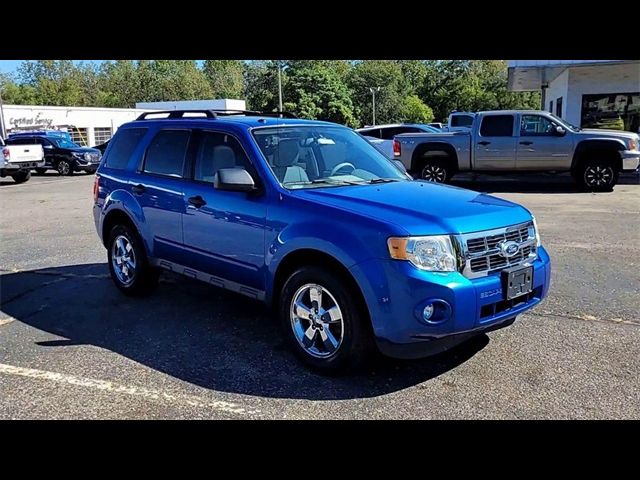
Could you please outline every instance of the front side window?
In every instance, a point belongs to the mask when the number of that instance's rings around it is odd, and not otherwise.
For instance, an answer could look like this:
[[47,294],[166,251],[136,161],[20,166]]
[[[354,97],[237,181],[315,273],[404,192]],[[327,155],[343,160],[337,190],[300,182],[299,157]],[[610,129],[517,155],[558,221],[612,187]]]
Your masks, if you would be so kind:
[[194,179],[200,181],[213,183],[215,176],[220,169],[233,168],[239,168],[250,169],[250,163],[243,149],[237,140],[228,134],[206,131],[201,133],[200,142],[196,154],[194,173]]
[[513,115],[488,115],[483,118],[480,130],[480,135],[484,137],[509,137],[513,135],[514,117]]
[[349,128],[314,125],[308,126],[267,127],[253,130],[253,135],[261,151],[279,182],[286,188],[307,188],[319,186],[359,185],[379,182],[408,180],[407,176],[378,150],[365,139]]
[[531,136],[552,135],[555,129],[555,126],[553,122],[547,118],[539,115],[522,115],[520,134],[522,136]]
[[186,152],[191,132],[187,130],[161,130],[153,139],[147,149],[143,172],[174,177],[182,177]]

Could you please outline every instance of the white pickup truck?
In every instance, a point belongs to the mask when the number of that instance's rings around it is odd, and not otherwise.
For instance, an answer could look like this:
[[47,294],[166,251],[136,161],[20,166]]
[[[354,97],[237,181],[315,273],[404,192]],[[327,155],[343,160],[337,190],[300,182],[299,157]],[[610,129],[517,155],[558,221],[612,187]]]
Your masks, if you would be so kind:
[[0,137],[0,177],[11,176],[16,183],[22,183],[28,181],[31,175],[31,169],[44,167],[44,152],[42,146],[38,144],[26,145],[5,145],[3,140]]

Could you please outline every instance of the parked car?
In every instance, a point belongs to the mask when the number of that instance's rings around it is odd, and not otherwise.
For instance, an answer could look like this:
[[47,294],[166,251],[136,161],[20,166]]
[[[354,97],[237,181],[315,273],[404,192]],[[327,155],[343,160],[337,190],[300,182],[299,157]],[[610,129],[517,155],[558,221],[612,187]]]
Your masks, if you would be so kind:
[[591,191],[608,191],[615,185],[620,171],[636,171],[640,162],[639,137],[636,133],[615,131],[579,129],[549,112],[526,110],[522,111],[489,111],[476,114],[470,132],[450,132],[438,134],[406,134],[395,137],[394,152],[396,158],[401,160],[407,169],[419,178],[440,183],[448,182],[455,173],[473,171],[491,173],[518,172],[571,172],[576,180],[582,187]]
[[440,131],[434,127],[424,124],[384,124],[386,125],[370,126],[355,130],[364,136],[388,158],[393,159],[393,139],[395,135],[406,133],[437,133]]
[[431,122],[433,123],[429,123],[426,125],[439,129],[437,130],[442,130],[445,126],[445,124],[438,122]]
[[99,150],[87,147],[82,147],[69,140],[58,132],[45,133],[17,134],[11,134],[5,142],[9,145],[19,145],[36,143],[41,145],[44,151],[45,157],[45,163],[43,167],[39,167],[35,169],[37,173],[42,174],[50,169],[54,169],[61,175],[72,175],[74,172],[83,171],[87,173],[94,173],[101,158],[101,154]]
[[0,177],[11,176],[16,183],[22,183],[28,181],[30,178],[32,168],[41,167],[44,163],[44,155],[42,147],[38,144],[10,145],[5,145],[4,141],[0,138]]
[[541,244],[534,217],[523,206],[488,195],[412,179],[352,129],[327,122],[270,117],[256,113],[242,115],[208,111],[176,111],[146,113],[119,128],[95,176],[93,213],[97,232],[106,248],[112,281],[126,295],[144,295],[156,284],[162,268],[265,302],[275,310],[289,345],[307,365],[325,371],[361,364],[367,353],[376,348],[389,356],[410,358],[430,355],[447,349],[475,335],[512,324],[517,315],[537,305],[548,294],[551,260]]

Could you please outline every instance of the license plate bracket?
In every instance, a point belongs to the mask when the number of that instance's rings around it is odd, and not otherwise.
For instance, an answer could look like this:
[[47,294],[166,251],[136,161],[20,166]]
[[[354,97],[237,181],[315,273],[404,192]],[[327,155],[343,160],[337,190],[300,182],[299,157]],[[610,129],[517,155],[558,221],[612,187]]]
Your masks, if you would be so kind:
[[506,300],[510,300],[532,292],[533,276],[533,266],[519,266],[506,269],[502,271],[503,290],[505,293]]

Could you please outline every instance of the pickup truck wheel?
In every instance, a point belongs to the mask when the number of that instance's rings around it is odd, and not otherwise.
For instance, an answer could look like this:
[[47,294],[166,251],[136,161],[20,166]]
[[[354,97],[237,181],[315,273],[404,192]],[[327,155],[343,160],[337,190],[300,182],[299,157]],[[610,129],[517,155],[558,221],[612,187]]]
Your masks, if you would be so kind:
[[107,245],[109,269],[112,279],[117,287],[125,294],[129,296],[140,296],[148,293],[157,285],[159,277],[159,271],[150,266],[141,240],[137,233],[129,225],[116,225],[111,231]]
[[22,170],[17,173],[13,174],[12,177],[16,184],[17,183],[23,183],[29,180],[31,176],[31,172],[27,170]]
[[279,314],[284,332],[289,344],[299,358],[310,367],[324,373],[330,373],[350,367],[357,367],[363,364],[370,349],[370,335],[363,322],[368,320],[362,317],[354,292],[338,277],[329,271],[315,266],[298,268],[287,280],[282,288]]
[[60,175],[68,176],[73,174],[73,169],[69,161],[65,160],[60,160],[57,165],[56,169]]
[[606,159],[591,159],[584,162],[580,165],[575,173],[576,179],[580,186],[588,191],[599,192],[611,191],[613,187],[617,182],[619,172],[615,169],[612,163]]
[[451,168],[444,161],[432,159],[426,159],[422,164],[420,171],[420,178],[427,181],[435,183],[445,183],[449,181],[452,175]]

